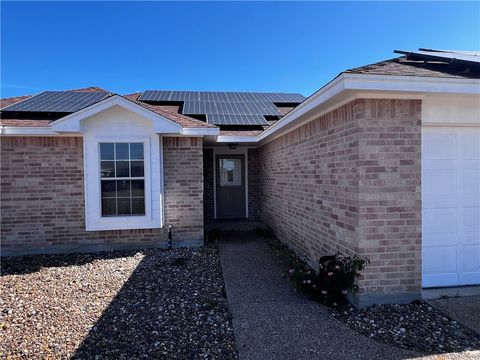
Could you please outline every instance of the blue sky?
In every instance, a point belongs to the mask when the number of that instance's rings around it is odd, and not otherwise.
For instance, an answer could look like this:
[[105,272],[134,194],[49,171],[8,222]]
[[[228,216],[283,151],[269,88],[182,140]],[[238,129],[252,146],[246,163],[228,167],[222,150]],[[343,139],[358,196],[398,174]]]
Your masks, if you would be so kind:
[[278,2],[213,2],[209,3],[125,2],[44,2],[1,2],[1,98],[42,91],[97,86],[122,94],[149,89],[245,91],[274,91],[299,92],[308,96],[345,69],[394,57],[393,49],[415,49],[423,47],[478,50],[480,46],[480,3],[419,2],[308,2],[304,3]]

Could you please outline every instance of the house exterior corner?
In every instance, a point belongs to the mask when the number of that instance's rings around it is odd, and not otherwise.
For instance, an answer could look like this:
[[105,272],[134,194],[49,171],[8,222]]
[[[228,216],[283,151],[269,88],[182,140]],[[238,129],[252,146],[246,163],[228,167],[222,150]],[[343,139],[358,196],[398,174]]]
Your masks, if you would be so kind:
[[349,255],[358,255],[369,258],[370,262],[359,280],[360,291],[354,300],[359,305],[382,302],[409,301],[421,297],[421,191],[420,187],[421,117],[421,100],[357,99],[323,115],[259,148],[260,190],[261,219],[272,227],[280,239],[298,252],[316,269],[321,256],[339,252]]

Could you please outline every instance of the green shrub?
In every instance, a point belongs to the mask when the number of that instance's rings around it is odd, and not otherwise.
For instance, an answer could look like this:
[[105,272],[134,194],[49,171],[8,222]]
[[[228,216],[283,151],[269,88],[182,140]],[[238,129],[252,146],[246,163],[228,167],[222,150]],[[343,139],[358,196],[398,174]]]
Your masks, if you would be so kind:
[[320,259],[318,272],[313,271],[307,264],[303,267],[298,267],[289,271],[290,278],[294,284],[307,294],[327,305],[332,306],[344,306],[347,302],[347,297],[348,293],[356,292],[358,288],[355,281],[370,260],[361,258],[357,256],[350,257],[338,253],[331,256],[325,256]]
[[288,272],[290,280],[297,289],[318,301],[330,306],[339,307],[344,307],[347,303],[347,297],[348,293],[355,293],[358,289],[355,281],[368,263],[368,259],[357,256],[345,256],[340,253],[334,255],[322,257],[319,262],[319,272],[315,271],[304,261],[285,245],[272,237],[266,237],[265,241],[290,269]]

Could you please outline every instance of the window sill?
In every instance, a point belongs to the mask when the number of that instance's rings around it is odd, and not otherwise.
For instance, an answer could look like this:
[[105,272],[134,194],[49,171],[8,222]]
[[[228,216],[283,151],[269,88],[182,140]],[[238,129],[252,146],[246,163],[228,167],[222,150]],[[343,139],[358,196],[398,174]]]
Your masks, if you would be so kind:
[[163,227],[163,224],[161,224],[160,220],[155,221],[147,219],[141,216],[131,216],[119,217],[103,217],[98,219],[93,223],[86,223],[86,231],[104,231],[125,230],[148,229],[159,229]]

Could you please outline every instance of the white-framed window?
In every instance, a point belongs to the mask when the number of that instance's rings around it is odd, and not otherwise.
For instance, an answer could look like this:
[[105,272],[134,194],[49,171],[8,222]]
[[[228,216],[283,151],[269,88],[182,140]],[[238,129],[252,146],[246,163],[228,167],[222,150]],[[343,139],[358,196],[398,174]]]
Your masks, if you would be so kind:
[[100,166],[101,213],[101,217],[124,216],[145,216],[146,212],[145,199],[145,172],[144,149],[145,146],[143,142],[99,142]]
[[[110,106],[70,119],[74,124],[65,124],[64,131],[79,130],[83,136],[83,150],[84,170],[83,174],[85,202],[85,230],[90,231],[142,229],[157,229],[163,227],[164,217],[164,195],[162,134],[174,134],[181,133],[181,126],[174,123],[115,95]],[[113,158],[112,155],[112,145],[100,145],[102,144],[113,144]]]
[[160,137],[156,134],[148,136],[137,134],[127,135],[100,136],[87,134],[84,145],[85,193],[86,231],[159,228],[163,227],[163,193],[162,150],[160,144]]

